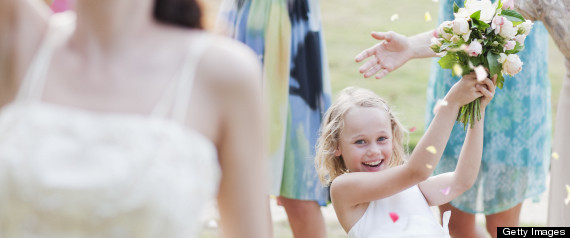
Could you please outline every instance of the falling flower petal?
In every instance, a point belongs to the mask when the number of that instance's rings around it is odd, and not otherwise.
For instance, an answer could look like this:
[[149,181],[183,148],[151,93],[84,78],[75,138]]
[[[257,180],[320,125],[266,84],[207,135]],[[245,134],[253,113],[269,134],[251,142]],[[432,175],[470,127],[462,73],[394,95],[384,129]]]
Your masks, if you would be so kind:
[[565,203],[567,206],[570,201],[570,185],[566,184],[565,187],[566,185],[567,194],[567,198],[565,198]]
[[487,73],[485,69],[482,65],[478,65],[480,66],[475,67],[474,71],[475,71],[477,77],[477,81],[480,82],[487,78]]
[[436,154],[437,152],[436,148],[434,146],[430,146],[426,148],[426,150],[433,154]]
[[399,19],[399,15],[397,14],[393,14],[390,18],[391,21],[395,21]]
[[453,67],[453,71],[455,75],[462,75],[463,71],[460,65],[459,64],[455,64]]
[[446,187],[446,188],[440,190],[444,195],[448,195],[450,191],[450,187]]
[[390,212],[389,215],[393,222],[395,223],[399,218],[398,214],[394,212]]
[[553,151],[552,156],[553,158],[558,160],[559,158],[559,157],[558,153],[554,152]]
[[409,131],[411,132],[415,132],[416,131],[416,127],[414,126],[410,128]]
[[437,3],[439,1],[437,0],[432,0],[432,1]]
[[427,12],[426,10],[424,17],[426,22],[431,21],[431,15],[428,10]]
[[215,219],[211,219],[210,222],[209,220],[207,226],[213,228],[217,228],[218,226],[218,224],[216,220]]
[[434,167],[430,164],[426,164],[426,166],[428,169],[432,169]]
[[433,110],[433,114],[436,114],[440,107],[443,106],[447,106],[448,104],[449,103],[445,100],[439,99],[438,100],[435,105]]

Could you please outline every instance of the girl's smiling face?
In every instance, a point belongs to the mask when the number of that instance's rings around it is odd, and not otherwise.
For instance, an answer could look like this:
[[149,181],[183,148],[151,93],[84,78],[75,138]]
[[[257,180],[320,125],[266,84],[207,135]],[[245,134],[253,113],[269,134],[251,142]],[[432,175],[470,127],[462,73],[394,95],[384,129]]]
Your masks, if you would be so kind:
[[389,113],[382,109],[374,107],[354,107],[347,112],[344,119],[344,127],[340,136],[340,141],[339,146],[335,152],[335,156],[342,156],[347,169],[351,172],[376,172],[387,168],[392,156],[392,128]]

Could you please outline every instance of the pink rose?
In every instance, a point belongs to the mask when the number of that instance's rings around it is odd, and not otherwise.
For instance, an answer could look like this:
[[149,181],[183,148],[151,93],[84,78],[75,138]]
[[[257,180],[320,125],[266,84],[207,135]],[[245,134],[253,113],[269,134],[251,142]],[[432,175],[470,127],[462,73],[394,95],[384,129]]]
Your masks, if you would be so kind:
[[508,40],[510,41],[507,41],[505,45],[504,44],[505,50],[510,50],[514,49],[516,45],[516,41]]
[[468,52],[469,56],[478,56],[482,51],[482,45],[477,41],[472,41],[469,45],[467,49],[467,54]]
[[501,26],[504,25],[505,19],[504,17],[500,16],[495,16],[492,21],[491,28],[494,29],[495,29],[495,34],[499,34],[500,30],[501,30]]
[[502,9],[512,9],[510,10],[514,9],[514,0],[505,0],[503,1],[502,2]]

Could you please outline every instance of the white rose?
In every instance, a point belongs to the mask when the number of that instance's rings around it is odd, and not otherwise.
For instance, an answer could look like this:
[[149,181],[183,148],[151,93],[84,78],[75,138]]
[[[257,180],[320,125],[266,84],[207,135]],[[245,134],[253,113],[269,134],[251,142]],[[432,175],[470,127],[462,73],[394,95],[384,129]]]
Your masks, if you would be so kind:
[[506,20],[502,26],[499,34],[500,35],[505,38],[510,40],[510,39],[514,38],[517,32],[517,29],[514,28],[512,22],[508,20]]
[[526,20],[526,21],[517,26],[518,28],[522,29],[522,34],[527,35],[529,34],[533,26],[533,24],[530,20]]
[[510,54],[505,56],[505,54],[501,53],[500,55],[499,62],[503,61],[502,64],[503,65],[502,70],[505,73],[512,76],[518,73],[522,70],[522,66],[523,64],[518,55],[514,54]]
[[456,16],[456,19],[458,14],[461,18],[468,18],[474,13],[480,10],[480,16],[479,20],[480,20],[486,23],[490,23],[493,18],[495,14],[496,8],[490,0],[467,0],[465,3],[465,9],[463,12],[460,8]]
[[440,39],[433,37],[431,39],[431,45],[434,45],[441,46],[442,44]]
[[457,35],[461,35],[466,34],[469,30],[469,24],[467,20],[465,19],[457,19],[453,21],[453,32],[457,34]]
[[452,36],[452,34],[445,32],[446,28],[448,30],[452,29],[453,25],[454,24],[450,21],[444,21],[438,28],[438,32],[439,36],[447,40],[450,40]]

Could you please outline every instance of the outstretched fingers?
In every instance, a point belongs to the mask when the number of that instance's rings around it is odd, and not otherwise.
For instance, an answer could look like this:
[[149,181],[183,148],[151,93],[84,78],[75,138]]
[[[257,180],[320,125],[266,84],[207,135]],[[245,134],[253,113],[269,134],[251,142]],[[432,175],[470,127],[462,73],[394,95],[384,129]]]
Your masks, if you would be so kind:
[[361,52],[355,57],[355,61],[358,62],[360,62],[369,57],[375,55],[375,48],[379,45],[374,45],[374,46],[367,49]]
[[361,74],[366,72],[368,71],[375,66],[378,65],[378,58],[374,56],[373,57],[373,58],[365,63],[365,64],[360,67],[359,66],[359,71]]

